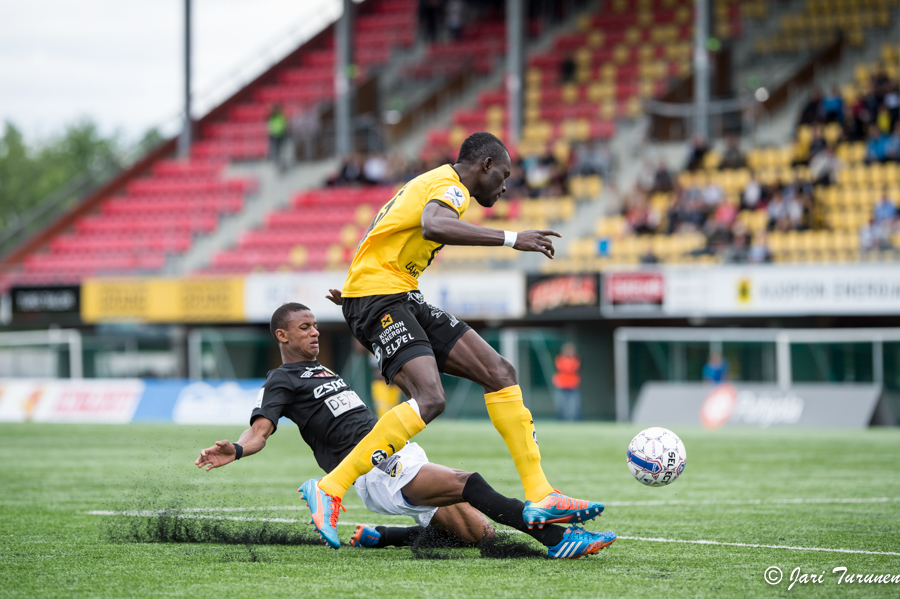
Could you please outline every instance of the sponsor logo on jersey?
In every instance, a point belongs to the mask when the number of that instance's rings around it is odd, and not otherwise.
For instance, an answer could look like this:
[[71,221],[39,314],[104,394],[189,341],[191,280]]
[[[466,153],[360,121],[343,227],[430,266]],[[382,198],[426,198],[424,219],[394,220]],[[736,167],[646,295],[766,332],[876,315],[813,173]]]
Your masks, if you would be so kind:
[[255,408],[261,408],[262,403],[265,390],[265,388],[264,387],[259,390],[256,401],[255,406]]
[[449,186],[443,195],[443,199],[448,200],[454,207],[459,208],[461,207],[465,199],[464,195],[460,188],[456,186]]
[[425,303],[425,299],[421,292],[416,290],[408,292],[408,300],[416,303],[421,305]]
[[387,313],[382,317],[381,322],[383,329],[386,328],[392,324],[393,324],[392,316],[388,313]]
[[378,366],[380,370],[382,366],[382,352],[381,348],[377,345],[373,344],[373,353]]
[[328,382],[318,386],[314,390],[314,397],[318,399],[329,393],[340,391],[341,389],[349,387],[344,381],[345,380],[339,378],[338,380]]
[[354,391],[347,390],[328,397],[324,399],[324,403],[332,413],[335,418],[349,411],[364,405],[362,401]]
[[334,372],[325,367],[320,365],[315,367],[309,368],[299,375],[301,379],[302,378],[325,377],[333,377],[337,376]]
[[398,460],[393,466],[390,470],[389,474],[391,478],[396,478],[400,476],[402,472],[403,468],[402,463]]
[[[536,433],[536,429],[533,429],[532,433],[533,439],[536,445],[538,445],[537,437]],[[533,420],[529,422],[533,427]]]
[[388,458],[388,453],[381,449],[377,449],[372,453],[371,457],[371,461],[372,465],[376,467]]

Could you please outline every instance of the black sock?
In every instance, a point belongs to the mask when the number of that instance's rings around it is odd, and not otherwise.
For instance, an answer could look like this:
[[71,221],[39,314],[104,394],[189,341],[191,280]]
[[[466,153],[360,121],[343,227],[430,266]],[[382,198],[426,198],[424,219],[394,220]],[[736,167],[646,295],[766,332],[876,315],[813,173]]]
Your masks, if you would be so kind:
[[381,537],[376,547],[396,546],[401,547],[410,546],[415,539],[425,530],[422,526],[404,527],[396,527],[376,526],[375,529],[381,536]]
[[556,545],[562,541],[565,528],[561,526],[550,524],[545,525],[543,529],[534,528],[529,531],[522,516],[524,503],[516,499],[505,497],[497,492],[477,473],[473,473],[468,479],[463,491],[463,498],[472,506],[496,522],[506,525],[529,535],[548,547]]

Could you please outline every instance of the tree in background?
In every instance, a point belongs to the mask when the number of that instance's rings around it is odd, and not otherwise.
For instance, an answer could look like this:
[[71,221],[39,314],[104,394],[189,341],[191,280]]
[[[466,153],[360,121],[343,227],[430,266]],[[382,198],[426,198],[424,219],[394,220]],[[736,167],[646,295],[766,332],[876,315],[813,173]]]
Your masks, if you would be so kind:
[[[155,128],[148,131],[138,143],[133,145],[123,142],[119,133],[104,137],[95,123],[87,118],[66,127],[62,134],[40,141],[29,142],[14,124],[6,121],[0,143],[0,230],[13,225],[24,212],[80,176],[87,177],[87,184],[100,182],[161,142],[163,138]],[[78,201],[83,193],[73,191],[72,197],[64,198],[56,209],[57,213]]]

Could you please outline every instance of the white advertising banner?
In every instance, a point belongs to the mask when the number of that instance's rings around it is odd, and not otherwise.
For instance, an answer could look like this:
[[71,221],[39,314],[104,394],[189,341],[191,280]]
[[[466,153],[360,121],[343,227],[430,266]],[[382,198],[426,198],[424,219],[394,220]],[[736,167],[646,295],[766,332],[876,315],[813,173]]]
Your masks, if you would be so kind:
[[643,385],[634,408],[633,421],[638,424],[659,426],[674,425],[701,425],[709,430],[723,427],[744,426],[761,428],[778,427],[806,427],[865,428],[871,424],[886,425],[896,422],[883,400],[880,386],[869,384],[843,384],[799,383],[784,391],[773,384],[751,383],[722,384],[717,386],[701,383],[677,383],[649,382]]
[[[522,272],[515,271],[472,273],[431,273],[420,279],[420,289],[429,303],[463,319],[492,319],[519,318],[525,315],[525,278]],[[244,305],[246,320],[250,322],[268,322],[273,312],[285,302],[298,302],[310,307],[319,322],[343,322],[342,310],[324,297],[330,288],[341,289],[346,273],[325,273],[261,273],[248,275],[245,280],[244,291]]]
[[238,425],[249,424],[250,415],[261,397],[261,386],[254,386],[249,388],[234,381],[227,381],[217,384],[199,381],[188,384],[180,392],[172,413],[172,420],[178,424],[209,424]]
[[40,422],[91,423],[123,424],[131,422],[136,409],[144,391],[144,381],[135,379],[95,380],[11,380],[0,381],[0,421],[11,422],[35,421]]
[[612,303],[607,297],[602,309],[604,316],[655,317],[728,316],[874,315],[900,314],[900,264],[849,264],[841,265],[781,266],[777,265],[707,267],[703,268],[667,268],[656,271],[664,279],[662,296],[656,305],[634,302]]
[[319,272],[313,273],[258,273],[246,275],[244,283],[244,305],[245,317],[248,322],[269,322],[273,313],[278,307],[287,302],[297,302],[308,306],[313,312],[319,322],[336,322],[343,321],[341,309],[325,298],[329,289],[341,289],[346,273],[340,272]]

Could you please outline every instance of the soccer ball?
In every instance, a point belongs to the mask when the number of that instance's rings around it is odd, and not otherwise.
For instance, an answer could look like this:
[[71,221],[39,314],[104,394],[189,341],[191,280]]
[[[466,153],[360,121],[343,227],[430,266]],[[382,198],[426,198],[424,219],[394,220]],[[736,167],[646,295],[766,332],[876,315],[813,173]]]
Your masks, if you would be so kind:
[[627,450],[627,463],[631,472],[638,481],[649,486],[662,486],[670,484],[680,476],[684,469],[686,462],[686,451],[683,443],[672,431],[659,427],[651,427],[640,432],[632,440]]

